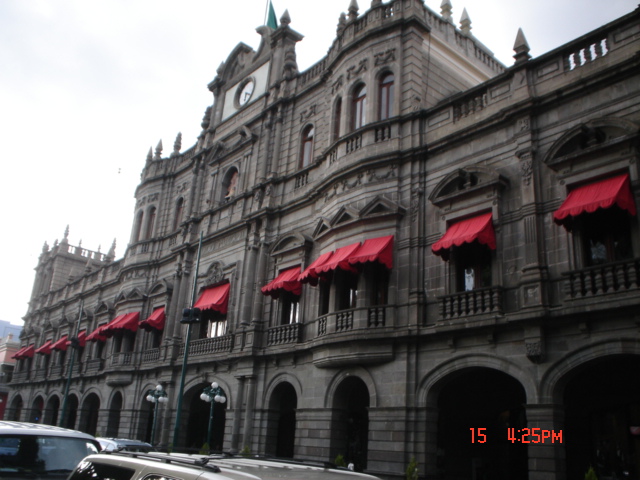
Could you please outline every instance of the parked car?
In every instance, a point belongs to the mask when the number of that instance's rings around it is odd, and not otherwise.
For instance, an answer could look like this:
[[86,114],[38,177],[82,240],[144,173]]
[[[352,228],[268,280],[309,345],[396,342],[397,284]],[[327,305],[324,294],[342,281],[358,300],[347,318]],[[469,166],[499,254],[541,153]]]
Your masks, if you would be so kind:
[[0,477],[4,480],[29,479],[42,480],[66,479],[83,458],[90,454],[99,453],[100,445],[93,436],[81,432],[48,425],[8,421],[0,421]]
[[345,480],[379,480],[377,477],[317,463],[237,456],[214,456],[156,453],[139,453],[122,451],[104,452],[86,457],[70,475],[69,480],[92,480],[101,479],[120,480],[155,479],[168,478],[186,480]]
[[97,439],[101,446],[103,451],[114,451],[123,450],[137,452],[150,452],[155,450],[151,444],[136,440],[117,438],[108,438],[98,437]]

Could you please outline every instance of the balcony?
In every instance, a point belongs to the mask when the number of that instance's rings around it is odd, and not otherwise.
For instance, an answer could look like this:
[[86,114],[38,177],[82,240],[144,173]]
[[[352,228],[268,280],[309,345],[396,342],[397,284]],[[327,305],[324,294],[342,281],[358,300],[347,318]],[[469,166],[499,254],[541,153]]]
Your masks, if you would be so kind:
[[440,310],[440,318],[444,320],[449,320],[489,314],[494,315],[501,315],[503,312],[503,288],[494,286],[442,296],[438,298]]
[[85,373],[88,374],[94,374],[100,372],[103,368],[103,359],[99,358],[95,358],[97,359],[91,359],[86,361],[86,366]]
[[133,357],[133,352],[121,352],[115,353],[112,357],[111,362],[111,366],[124,366],[131,365]]
[[317,326],[316,337],[321,337],[333,333],[343,333],[362,330],[370,331],[384,327],[391,326],[388,320],[392,306],[373,306],[346,310],[335,312],[322,316],[317,319]]
[[[233,349],[233,335],[225,335],[218,337],[208,338],[192,341],[189,346],[189,357],[195,357],[218,353],[229,352]],[[184,352],[184,344],[180,347],[179,356],[183,358]]]
[[299,323],[294,323],[270,328],[267,331],[267,345],[271,346],[296,343],[300,342],[303,324]]
[[640,259],[636,259],[609,263],[563,273],[564,281],[564,291],[567,299],[574,300],[598,298],[614,294],[621,294],[627,292],[637,291],[640,285]]
[[154,349],[147,350],[143,352],[142,353],[142,364],[146,364],[153,363],[157,362],[160,358],[160,351],[159,347]]

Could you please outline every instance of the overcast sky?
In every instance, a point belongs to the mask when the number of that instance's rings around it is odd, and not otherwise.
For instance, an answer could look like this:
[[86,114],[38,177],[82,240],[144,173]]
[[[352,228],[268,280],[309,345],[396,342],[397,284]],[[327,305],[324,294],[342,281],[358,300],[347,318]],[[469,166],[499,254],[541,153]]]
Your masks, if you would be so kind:
[[[213,101],[207,87],[220,64],[240,41],[257,49],[261,37],[254,30],[263,24],[266,0],[0,0],[0,152],[3,167],[0,176],[0,319],[22,325],[33,283],[34,269],[45,241],[51,246],[70,227],[69,243],[107,253],[115,237],[117,258],[122,258],[129,239],[134,207],[133,195],[148,152],[162,138],[165,156],[171,153],[177,132],[183,132],[183,151],[195,143],[204,111]],[[522,27],[534,58],[635,9],[636,0],[452,0],[456,25],[465,7],[472,21],[472,33],[505,64],[512,65],[513,46],[518,27]],[[273,0],[278,20],[286,8],[292,19],[291,27],[306,37],[296,47],[300,71],[320,60],[332,43],[340,12],[346,12],[351,0]],[[441,0],[425,0],[426,5],[439,14]],[[359,0],[361,12],[369,8],[370,0]]]

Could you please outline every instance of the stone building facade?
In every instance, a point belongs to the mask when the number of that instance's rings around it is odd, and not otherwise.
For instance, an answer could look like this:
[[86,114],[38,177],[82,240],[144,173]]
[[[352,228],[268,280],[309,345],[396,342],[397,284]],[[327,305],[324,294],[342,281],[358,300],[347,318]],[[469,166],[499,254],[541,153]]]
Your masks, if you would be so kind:
[[[138,186],[131,239],[123,259],[69,245],[67,235],[40,256],[7,413],[11,418],[57,423],[105,436],[133,437],[176,448],[201,448],[210,433],[210,448],[331,461],[341,456],[357,469],[399,479],[414,456],[422,477],[432,479],[580,479],[592,464],[601,475],[640,474],[640,345],[637,307],[640,300],[640,231],[636,209],[639,188],[640,66],[639,10],[534,59],[521,31],[516,38],[513,66],[502,66],[472,34],[466,14],[459,28],[452,24],[448,0],[436,14],[418,0],[374,1],[362,12],[354,1],[340,18],[335,39],[326,56],[306,71],[297,71],[295,46],[303,37],[292,29],[286,12],[277,28],[260,27],[262,42],[257,52],[241,43],[231,52],[208,87],[213,95],[197,143],[183,152],[179,136],[170,155],[150,151]],[[227,401],[211,405],[199,396],[215,380]],[[159,383],[168,402],[152,403],[145,398]]]

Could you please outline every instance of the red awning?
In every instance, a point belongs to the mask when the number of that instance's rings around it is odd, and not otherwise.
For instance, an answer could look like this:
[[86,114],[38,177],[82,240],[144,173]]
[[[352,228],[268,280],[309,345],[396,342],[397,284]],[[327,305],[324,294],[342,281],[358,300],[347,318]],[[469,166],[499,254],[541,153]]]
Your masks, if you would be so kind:
[[106,324],[96,328],[93,332],[86,337],[85,341],[91,341],[95,342],[96,341],[104,342],[108,339],[106,338],[108,337],[104,336],[103,331],[107,324]]
[[[78,347],[83,348],[86,346],[86,342],[87,338],[86,330],[80,331],[77,338],[78,342]],[[67,339],[65,343],[65,348],[68,348],[72,344],[71,340]],[[100,340],[105,342],[106,338],[105,336],[104,340]]]
[[131,313],[124,314],[117,317],[103,328],[101,335],[108,337],[110,337],[118,331],[123,330],[128,330],[132,332],[136,332],[138,328],[140,313],[138,312],[133,312]]
[[33,343],[32,345],[26,346],[19,350],[12,358],[16,359],[33,358],[35,352],[35,348]]
[[636,208],[635,201],[630,186],[630,181],[628,173],[610,178],[578,187],[570,191],[561,207],[554,214],[554,222],[570,230],[573,218],[583,213],[592,213],[599,209],[608,209],[615,205],[622,209],[627,211],[632,215],[636,215]]
[[352,255],[360,248],[361,244],[359,242],[346,246],[337,249],[332,257],[325,264],[315,268],[316,274],[320,276],[324,273],[327,273],[336,269],[346,270],[355,273],[356,269],[350,265],[349,260]]
[[282,290],[298,296],[302,293],[302,285],[299,279],[301,272],[301,266],[298,266],[281,271],[280,273],[275,279],[261,289],[263,294],[272,296],[274,298],[278,298]]
[[199,308],[202,310],[211,310],[216,311],[222,314],[226,314],[227,311],[230,287],[229,283],[223,284],[208,288],[203,292],[195,303],[194,308]]
[[15,359],[20,359],[23,351],[27,347],[23,347],[16,351],[15,354],[10,358]]
[[50,355],[52,351],[52,342],[53,341],[49,340],[47,342],[35,350],[35,353],[40,354],[46,355]]
[[494,251],[496,248],[496,241],[492,221],[492,213],[487,213],[478,216],[459,221],[451,225],[441,239],[432,246],[433,253],[441,256],[446,260],[448,256],[450,248],[454,246],[458,246],[475,241],[488,247]]
[[68,338],[66,334],[52,345],[52,349],[56,350],[65,351],[67,350],[68,342]]
[[300,275],[299,280],[302,283],[309,283],[314,286],[318,283],[319,276],[316,272],[316,268],[322,267],[325,264],[332,258],[334,252],[330,251],[323,254],[319,257],[306,268],[304,272]]
[[381,237],[366,240],[348,259],[349,264],[354,265],[359,263],[374,262],[378,262],[384,265],[389,269],[391,269],[393,265],[393,244],[394,238],[392,234],[391,236]]
[[149,331],[153,329],[160,331],[164,330],[166,316],[165,313],[165,307],[161,307],[154,310],[150,316],[146,319],[140,322],[139,327]]

